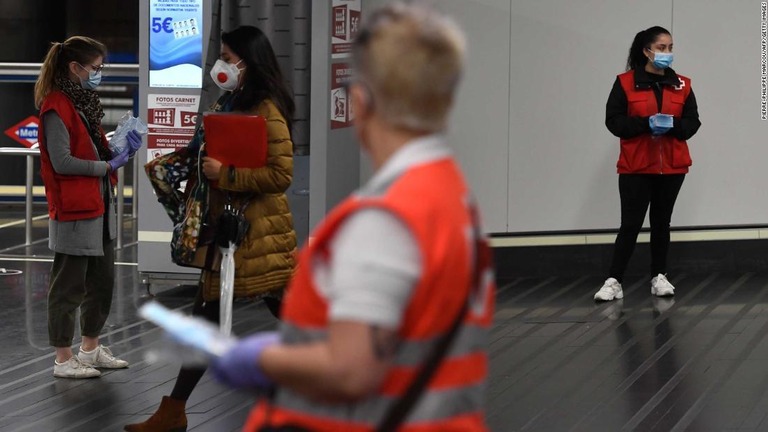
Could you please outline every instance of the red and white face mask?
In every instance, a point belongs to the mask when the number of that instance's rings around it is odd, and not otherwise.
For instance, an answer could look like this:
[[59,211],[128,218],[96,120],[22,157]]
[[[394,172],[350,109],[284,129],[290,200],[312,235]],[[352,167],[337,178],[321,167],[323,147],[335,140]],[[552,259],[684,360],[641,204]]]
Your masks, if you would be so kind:
[[210,75],[216,85],[222,89],[228,91],[233,91],[238,88],[239,74],[241,70],[236,66],[243,60],[241,60],[234,64],[228,63],[221,59],[218,59],[211,70]]

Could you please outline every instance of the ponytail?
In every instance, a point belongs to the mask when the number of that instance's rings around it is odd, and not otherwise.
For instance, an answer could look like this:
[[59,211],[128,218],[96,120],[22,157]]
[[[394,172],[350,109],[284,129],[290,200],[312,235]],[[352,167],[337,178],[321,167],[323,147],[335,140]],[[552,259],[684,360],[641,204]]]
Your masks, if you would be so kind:
[[58,42],[53,42],[45,58],[41,67],[39,76],[35,84],[34,93],[35,107],[39,109],[41,106],[44,99],[51,91],[54,85],[59,65],[60,54],[63,49],[63,44]]
[[654,42],[655,42],[659,35],[664,34],[670,35],[669,31],[662,27],[658,26],[654,26],[642,31],[638,32],[635,37],[630,48],[626,66],[626,70],[640,69],[644,68],[648,61],[648,58],[643,51],[650,46]]
[[66,78],[68,75],[68,64],[73,61],[83,64],[88,63],[99,57],[106,57],[107,53],[105,45],[98,41],[84,36],[72,36],[62,43],[57,42],[53,42],[44,60],[40,70],[40,74],[35,84],[34,93],[35,106],[39,109],[45,99],[51,92],[57,88],[56,82],[57,78],[62,77]]

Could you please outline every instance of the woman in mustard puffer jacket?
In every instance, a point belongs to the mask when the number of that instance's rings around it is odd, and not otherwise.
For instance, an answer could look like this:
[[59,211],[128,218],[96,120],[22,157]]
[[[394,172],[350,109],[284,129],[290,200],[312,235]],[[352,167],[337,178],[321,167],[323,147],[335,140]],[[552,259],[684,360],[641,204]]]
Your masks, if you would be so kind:
[[[205,155],[199,148],[205,140],[204,131],[200,130],[188,147],[151,161],[145,167],[159,200],[178,227],[194,232],[205,233],[205,225],[214,226],[229,197],[234,208],[245,208],[244,214],[250,225],[246,235],[234,254],[235,264],[234,297],[263,298],[271,312],[277,317],[282,292],[293,273],[297,242],[287,198],[285,193],[292,181],[293,147],[290,134],[294,103],[283,78],[270,42],[260,30],[251,26],[243,26],[222,35],[221,56],[210,72],[214,82],[226,92],[211,109],[215,111],[252,113],[266,118],[268,146],[266,166],[259,168],[233,168]],[[186,430],[185,403],[206,369],[182,367],[170,396],[164,397],[157,411],[145,422],[125,426],[126,431],[163,431]],[[192,313],[214,322],[219,322],[219,274],[215,265],[203,271]],[[186,190],[204,191],[191,205],[187,195],[178,192],[181,180],[187,180]],[[183,242],[175,244],[174,259],[181,255],[178,249],[185,249],[194,254],[199,245],[195,236],[195,244],[188,247]],[[198,204],[202,207],[198,218],[190,218],[189,206]],[[215,254],[221,254],[215,244],[209,248]],[[217,188],[210,187],[211,180],[217,183]],[[203,178],[197,179],[198,167]],[[191,226],[190,219],[197,219]]]

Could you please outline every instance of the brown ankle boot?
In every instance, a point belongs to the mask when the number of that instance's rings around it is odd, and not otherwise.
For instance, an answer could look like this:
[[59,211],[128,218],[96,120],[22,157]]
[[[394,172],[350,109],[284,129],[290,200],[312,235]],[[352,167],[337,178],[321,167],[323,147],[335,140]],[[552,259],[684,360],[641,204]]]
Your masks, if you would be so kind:
[[186,432],[187,428],[187,420],[185,412],[185,401],[173,399],[167,396],[164,396],[158,409],[149,419],[142,423],[131,424],[124,427],[124,430],[128,432]]

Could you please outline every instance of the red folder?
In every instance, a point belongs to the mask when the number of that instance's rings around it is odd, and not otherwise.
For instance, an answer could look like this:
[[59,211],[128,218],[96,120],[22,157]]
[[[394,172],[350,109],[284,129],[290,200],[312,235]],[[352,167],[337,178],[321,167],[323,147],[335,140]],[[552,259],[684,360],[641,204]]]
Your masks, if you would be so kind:
[[256,168],[265,166],[267,157],[267,131],[265,118],[261,116],[229,113],[215,113],[204,113],[203,122],[206,143],[205,150],[208,156],[219,161],[225,166],[232,165],[237,168]]

